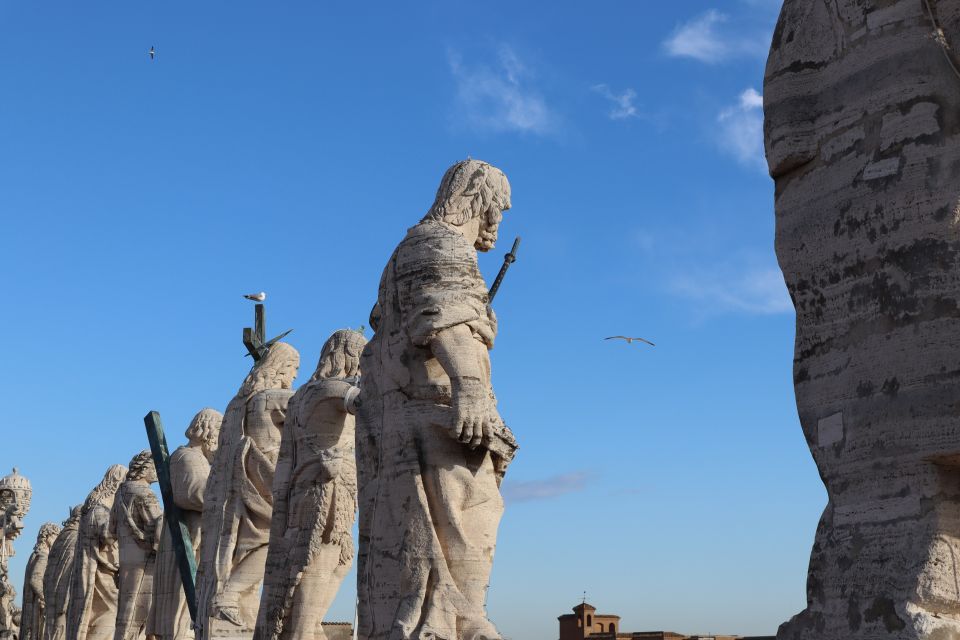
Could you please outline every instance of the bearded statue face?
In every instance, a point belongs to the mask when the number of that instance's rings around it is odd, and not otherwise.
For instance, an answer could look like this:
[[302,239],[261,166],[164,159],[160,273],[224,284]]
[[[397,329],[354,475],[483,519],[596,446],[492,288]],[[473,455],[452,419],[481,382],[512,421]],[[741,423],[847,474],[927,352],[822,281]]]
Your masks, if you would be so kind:
[[477,251],[485,252],[494,248],[498,237],[498,229],[503,217],[503,212],[511,208],[510,193],[510,187],[505,177],[501,175],[500,186],[486,210],[480,217],[480,223],[477,239],[474,246]]

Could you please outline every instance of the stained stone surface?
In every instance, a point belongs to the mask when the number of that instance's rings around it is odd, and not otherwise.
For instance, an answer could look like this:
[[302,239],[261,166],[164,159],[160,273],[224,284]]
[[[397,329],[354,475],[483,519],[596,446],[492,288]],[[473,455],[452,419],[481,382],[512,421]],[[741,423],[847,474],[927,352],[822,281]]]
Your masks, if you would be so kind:
[[54,541],[49,553],[47,564],[43,577],[44,613],[43,640],[63,640],[66,636],[67,612],[70,601],[78,538],[79,525],[83,505],[77,505],[70,510],[69,517],[62,523],[63,527]]
[[23,520],[30,508],[32,490],[30,482],[14,468],[12,473],[0,479],[0,639],[15,638],[20,630],[21,611],[13,604],[17,591],[10,580],[8,560],[14,555],[13,541],[18,538],[23,528]]
[[[169,460],[172,493],[174,502],[180,510],[181,517],[190,534],[195,557],[199,557],[201,519],[204,492],[210,471],[210,461],[215,453],[223,416],[217,410],[205,408],[195,415],[185,433],[188,443],[174,451]],[[154,581],[154,596],[146,631],[148,636],[154,636],[160,640],[191,640],[194,634],[168,525],[161,520],[161,529]]]
[[829,496],[817,530],[807,577],[807,608],[780,628],[778,638],[960,638],[960,329],[960,80],[946,59],[960,42],[960,0],[931,0],[932,18],[922,0],[786,0],[774,36],[765,77],[765,132],[768,164],[776,185],[776,252],[797,311],[794,377],[799,419]]
[[143,450],[132,459],[125,480],[117,491],[111,510],[110,521],[110,533],[118,542],[118,598],[115,640],[137,640],[144,636],[146,622],[152,602],[158,525],[162,512],[159,502],[150,485],[157,482],[157,475],[150,450]]
[[499,416],[491,383],[489,353],[497,331],[496,318],[488,306],[487,288],[478,268],[476,251],[493,249],[502,212],[510,207],[510,185],[502,172],[486,163],[469,159],[452,166],[443,177],[434,205],[420,223],[411,228],[390,258],[382,276],[372,322],[376,331],[362,356],[363,383],[357,421],[357,459],[360,489],[360,548],[358,572],[359,637],[368,640],[490,640],[502,638],[486,615],[485,602],[503,504],[498,485],[517,445]]
[[24,586],[22,594],[22,611],[20,633],[20,640],[43,640],[44,614],[45,601],[43,591],[43,579],[49,559],[49,553],[53,543],[61,531],[61,526],[49,522],[42,525],[38,534],[34,549],[27,563],[24,578]]
[[366,341],[361,332],[342,330],[334,333],[324,345],[316,371],[308,382],[299,388],[290,401],[273,488],[274,497],[271,534],[255,640],[328,640],[322,622],[342,582],[353,563],[354,552],[352,531],[357,509],[357,484],[355,454],[355,402],[359,396],[359,372],[360,356]]
[[299,364],[299,353],[287,343],[277,342],[252,369],[224,414],[218,445],[204,494],[201,546],[197,583],[199,638],[251,639],[254,632],[267,554],[273,503],[272,486],[289,399],[293,395],[292,386]]
[[118,464],[110,467],[101,482],[91,491],[82,507],[67,617],[67,640],[113,640],[116,624],[118,598],[119,552],[117,541],[110,531],[110,516],[116,494],[127,473],[126,466]]

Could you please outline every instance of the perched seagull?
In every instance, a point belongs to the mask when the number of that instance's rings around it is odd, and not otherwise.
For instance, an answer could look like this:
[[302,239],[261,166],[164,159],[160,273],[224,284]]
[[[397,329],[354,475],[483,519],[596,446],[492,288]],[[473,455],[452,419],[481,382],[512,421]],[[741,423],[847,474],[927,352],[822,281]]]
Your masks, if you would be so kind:
[[244,294],[244,298],[254,301],[259,302],[263,302],[266,297],[266,293],[262,291],[255,294]]
[[149,53],[150,58],[152,61],[155,57],[155,49],[152,45],[151,47],[148,53]]
[[652,346],[656,346],[651,342],[643,338],[638,337],[616,336],[606,337],[605,340],[617,339],[621,339],[625,341],[629,344],[631,344],[635,341],[640,341],[648,344]]

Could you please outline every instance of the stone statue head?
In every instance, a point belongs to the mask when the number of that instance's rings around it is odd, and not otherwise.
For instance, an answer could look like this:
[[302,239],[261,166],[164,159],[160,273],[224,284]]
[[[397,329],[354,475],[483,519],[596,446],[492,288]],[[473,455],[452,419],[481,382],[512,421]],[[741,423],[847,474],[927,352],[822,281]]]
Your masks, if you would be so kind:
[[498,227],[502,219],[502,212],[511,207],[511,192],[509,183],[502,171],[485,162],[469,159],[455,164],[447,170],[438,189],[435,201],[422,221],[435,220],[456,227],[463,227],[477,220],[478,234],[474,247],[480,251],[488,251],[494,247],[497,239]]
[[126,477],[127,469],[124,465],[116,464],[109,467],[100,483],[91,491],[83,505],[82,511],[83,515],[95,507],[107,503],[111,504],[114,496],[117,490]]
[[76,525],[79,521],[80,517],[82,513],[83,504],[78,504],[71,508],[67,519],[62,522],[63,527],[67,527],[72,525]]
[[349,329],[335,331],[324,344],[316,370],[310,381],[315,381],[321,378],[343,378],[359,376],[360,356],[367,341],[362,333]]
[[55,523],[47,522],[42,525],[38,533],[36,544],[34,550],[36,552],[40,552],[51,547],[54,541],[61,531],[61,527]]
[[143,450],[134,456],[131,460],[126,476],[126,480],[131,481],[143,480],[149,484],[157,481],[157,475],[152,455],[150,450]]
[[267,389],[291,389],[299,367],[299,353],[289,344],[282,342],[278,342],[271,346],[264,357],[253,367],[241,386],[240,394],[246,396]]
[[200,447],[208,460],[212,460],[218,445],[219,434],[223,418],[221,413],[211,408],[204,408],[195,415],[185,433],[190,445]]

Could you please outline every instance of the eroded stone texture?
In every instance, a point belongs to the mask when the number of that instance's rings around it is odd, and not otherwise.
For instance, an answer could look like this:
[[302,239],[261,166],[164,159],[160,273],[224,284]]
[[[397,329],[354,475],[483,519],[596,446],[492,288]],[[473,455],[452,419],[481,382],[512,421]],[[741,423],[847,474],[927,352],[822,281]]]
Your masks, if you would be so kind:
[[12,473],[0,479],[0,587],[0,638],[15,638],[19,633],[21,610],[14,605],[16,590],[9,578],[8,559],[14,555],[13,541],[19,536],[23,528],[23,519],[29,510],[32,494],[31,483],[14,468]]
[[360,356],[366,341],[361,332],[342,330],[333,334],[324,345],[317,368],[310,381],[299,389],[290,401],[273,488],[274,501],[268,559],[254,640],[326,640],[323,619],[353,561],[352,529],[357,509],[357,486],[355,452],[355,404],[358,394]]
[[216,451],[204,495],[201,549],[197,580],[199,638],[206,640],[213,638],[250,639],[254,632],[267,553],[273,502],[272,486],[291,389],[299,364],[299,354],[287,343],[277,342],[253,368],[225,412]]
[[63,528],[54,541],[49,553],[46,569],[43,576],[44,611],[43,640],[64,640],[66,633],[68,606],[70,602],[76,553],[78,542],[78,532],[82,509],[82,505],[77,505],[71,509],[69,516],[63,523]]
[[20,640],[43,640],[44,613],[45,603],[43,591],[43,579],[49,559],[49,553],[53,543],[61,531],[61,527],[57,524],[48,522],[41,526],[34,549],[27,563],[24,578],[24,586],[22,598],[22,615],[20,633]]
[[487,163],[468,159],[451,167],[444,176],[433,207],[399,244],[383,272],[372,322],[376,331],[362,356],[363,385],[357,423],[357,459],[360,482],[359,637],[369,640],[489,640],[502,638],[486,615],[485,600],[503,504],[498,485],[517,445],[499,415],[491,384],[489,351],[493,346],[497,327],[475,253],[493,248],[502,211],[510,208],[510,187],[504,174]]
[[[210,462],[216,450],[223,416],[217,410],[205,408],[195,415],[185,433],[189,444],[180,447],[170,456],[169,463],[173,499],[190,534],[195,556],[199,557],[201,519],[204,492],[210,471]],[[161,522],[161,535],[155,570],[153,603],[147,625],[147,635],[163,640],[188,640],[194,638],[194,634],[168,524]]]
[[[960,79],[949,66],[933,22],[922,0],[786,0],[773,40],[765,78],[765,133],[769,168],[776,182],[776,251],[797,312],[794,376],[800,423],[829,495],[818,529],[808,570],[808,608],[780,628],[779,638],[960,638],[960,422],[956,419],[960,385],[960,208]],[[929,0],[948,44],[960,45],[960,0]]]
[[67,640],[113,640],[116,624],[118,596],[119,551],[117,541],[110,531],[110,516],[116,494],[127,473],[126,466],[117,464],[110,467],[102,480],[89,494],[81,510],[77,546],[72,579],[71,598],[67,614]]
[[150,450],[143,450],[132,459],[125,479],[117,492],[111,509],[110,522],[110,534],[118,541],[118,600],[116,626],[114,640],[137,640],[143,637],[153,595],[153,580],[156,557],[157,535],[158,525],[162,512],[159,502],[150,485],[157,482],[157,475]]

